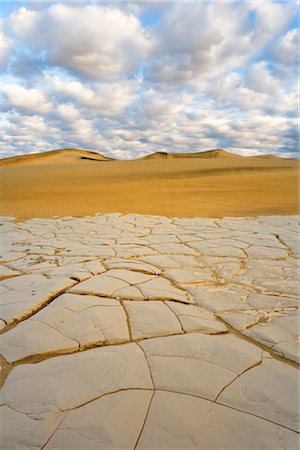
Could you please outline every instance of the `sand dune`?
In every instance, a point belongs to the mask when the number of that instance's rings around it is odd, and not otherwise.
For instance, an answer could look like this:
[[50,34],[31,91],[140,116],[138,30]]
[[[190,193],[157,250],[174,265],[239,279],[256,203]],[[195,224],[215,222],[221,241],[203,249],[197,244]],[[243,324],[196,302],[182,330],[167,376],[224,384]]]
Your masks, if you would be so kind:
[[214,150],[204,151],[200,152],[184,153],[176,153],[158,152],[148,155],[140,159],[180,159],[185,158],[183,159],[190,158],[243,158],[242,156],[225,151],[221,149],[216,149]]
[[67,163],[78,162],[82,159],[86,159],[100,161],[110,161],[114,159],[105,156],[98,153],[79,149],[60,149],[51,151],[30,154],[7,158],[0,160],[0,166],[13,165],[53,164],[61,163],[62,164]]
[[290,159],[272,158],[247,158],[218,151],[217,153],[205,152],[218,157],[197,157],[189,155],[169,158],[163,157],[151,157],[129,161],[112,160],[96,153],[73,149],[50,152],[7,159],[0,161],[1,199],[1,213],[15,216],[20,220],[32,217],[48,217],[64,215],[80,216],[107,212],[135,213],[184,217],[216,217],[284,214],[294,214],[299,212],[298,195],[299,161]]

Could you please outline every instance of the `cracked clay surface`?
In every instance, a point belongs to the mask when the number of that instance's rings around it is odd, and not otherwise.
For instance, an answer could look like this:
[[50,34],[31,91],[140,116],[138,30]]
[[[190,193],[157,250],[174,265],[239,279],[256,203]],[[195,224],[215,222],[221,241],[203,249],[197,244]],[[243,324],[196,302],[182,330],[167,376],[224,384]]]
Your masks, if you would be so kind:
[[265,216],[252,218],[184,219],[114,213],[78,218],[33,219],[17,224],[9,217],[3,217],[1,223],[2,248],[0,264],[1,311],[0,315],[1,413],[0,447],[4,450],[73,449],[215,449],[294,449],[298,448],[299,414],[299,284],[297,278],[297,264],[299,260],[299,216]]

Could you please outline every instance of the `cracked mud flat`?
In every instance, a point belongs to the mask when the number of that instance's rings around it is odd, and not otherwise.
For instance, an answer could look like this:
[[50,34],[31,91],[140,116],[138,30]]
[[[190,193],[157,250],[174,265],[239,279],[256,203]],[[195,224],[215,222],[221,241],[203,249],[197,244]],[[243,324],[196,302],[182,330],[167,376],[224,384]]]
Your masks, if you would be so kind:
[[299,220],[296,216],[272,216],[237,219],[179,219],[116,213],[80,218],[31,219],[18,224],[8,217],[2,218],[1,234],[3,238],[0,269],[2,390],[1,395],[1,450],[24,449],[170,449],[177,448],[296,449],[298,445],[299,378],[298,317],[299,289],[297,278],[297,261],[299,250],[297,235]]

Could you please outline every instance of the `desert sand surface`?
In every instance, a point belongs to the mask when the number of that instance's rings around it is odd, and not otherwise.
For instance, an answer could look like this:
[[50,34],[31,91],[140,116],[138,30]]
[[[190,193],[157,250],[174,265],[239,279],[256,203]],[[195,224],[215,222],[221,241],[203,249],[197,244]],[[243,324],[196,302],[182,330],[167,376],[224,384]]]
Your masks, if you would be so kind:
[[169,155],[157,153],[138,160],[110,160],[96,153],[73,149],[56,151],[0,160],[1,206],[1,214],[15,216],[19,221],[34,217],[47,217],[71,215],[80,217],[89,214],[114,212],[162,215],[170,217],[207,217],[246,216],[280,214],[296,214],[299,210],[298,196],[299,160],[270,157],[243,157],[222,151],[196,153],[185,155]]
[[2,371],[0,447],[4,450],[31,449],[75,450],[140,449],[146,450],[201,449],[298,449],[299,413],[299,335],[299,287],[297,275],[299,216],[261,216],[254,218],[185,218],[169,219],[165,217],[113,213],[76,218],[37,219],[17,223],[7,216],[1,219],[2,251],[0,263],[2,303],[0,317],[0,347]]

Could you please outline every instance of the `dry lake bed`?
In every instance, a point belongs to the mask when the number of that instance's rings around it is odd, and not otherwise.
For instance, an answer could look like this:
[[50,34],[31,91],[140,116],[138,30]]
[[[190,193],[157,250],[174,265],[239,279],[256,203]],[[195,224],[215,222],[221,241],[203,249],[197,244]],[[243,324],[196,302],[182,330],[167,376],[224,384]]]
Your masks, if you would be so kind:
[[297,272],[299,216],[263,216],[250,218],[190,219],[113,213],[76,218],[33,219],[18,223],[9,217],[2,217],[1,298],[1,359],[2,363],[1,422],[1,446],[3,450],[26,449],[92,450],[105,449],[296,449],[298,445],[299,379],[298,315],[299,291]]

